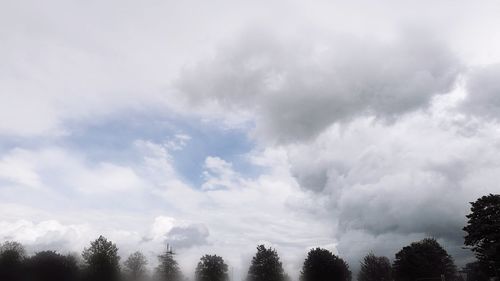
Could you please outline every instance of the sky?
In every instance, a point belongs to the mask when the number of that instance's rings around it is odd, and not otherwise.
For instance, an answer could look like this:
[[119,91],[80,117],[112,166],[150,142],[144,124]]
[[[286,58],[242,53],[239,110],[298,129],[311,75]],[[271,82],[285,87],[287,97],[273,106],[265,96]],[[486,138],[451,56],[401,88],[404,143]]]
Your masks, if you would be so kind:
[[65,253],[78,253],[101,233],[118,245],[122,259],[137,249],[145,253],[153,267],[167,243],[173,246],[183,270],[189,276],[202,254],[222,255],[237,279],[243,277],[258,243],[276,248],[288,273],[296,278],[308,249],[322,246],[344,258],[355,271],[361,258],[370,252],[392,258],[401,247],[426,237],[435,237],[461,266],[472,259],[471,253],[463,248],[463,228],[471,202],[483,195],[500,192],[500,33],[500,4],[497,0],[381,1],[186,0],[32,1],[0,1],[0,223],[0,240],[15,240],[23,243],[30,252],[52,249]]

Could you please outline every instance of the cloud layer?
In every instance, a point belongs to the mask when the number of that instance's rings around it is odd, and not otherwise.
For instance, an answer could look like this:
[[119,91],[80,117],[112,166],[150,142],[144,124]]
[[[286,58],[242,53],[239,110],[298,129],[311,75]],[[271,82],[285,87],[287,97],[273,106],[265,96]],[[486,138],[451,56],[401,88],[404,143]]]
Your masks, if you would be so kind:
[[100,233],[117,242],[122,256],[141,249],[155,265],[155,257],[168,243],[178,250],[180,262],[188,273],[202,254],[221,254],[235,270],[236,278],[242,277],[258,242],[277,247],[288,272],[295,277],[307,250],[316,246],[327,247],[347,259],[355,270],[361,257],[370,251],[391,257],[404,245],[427,236],[436,237],[461,265],[472,257],[462,249],[462,231],[469,202],[482,195],[498,191],[500,160],[499,100],[500,44],[491,34],[491,27],[500,24],[499,6],[495,0],[473,5],[467,1],[422,1],[410,3],[389,0],[374,4],[370,1],[319,1],[314,4],[298,1],[256,1],[241,3],[223,0],[210,3],[178,2],[92,1],[20,1],[0,4],[0,165],[0,239],[20,240],[32,252],[50,248],[77,253]]

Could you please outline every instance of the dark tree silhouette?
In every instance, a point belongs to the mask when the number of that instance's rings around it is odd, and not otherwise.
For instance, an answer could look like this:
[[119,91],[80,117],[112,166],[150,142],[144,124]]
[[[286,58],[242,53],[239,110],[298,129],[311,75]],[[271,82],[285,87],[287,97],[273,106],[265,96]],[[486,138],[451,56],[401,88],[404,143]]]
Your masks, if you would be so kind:
[[490,195],[479,198],[476,202],[471,202],[471,213],[467,215],[468,221],[467,225],[463,229],[467,234],[465,237],[465,245],[470,246],[475,253],[477,258],[482,265],[482,267],[487,269],[491,277],[495,275],[500,279],[500,195],[488,194]]
[[389,259],[386,257],[378,257],[371,253],[366,256],[362,260],[359,274],[358,279],[360,281],[392,281],[392,268]]
[[8,241],[0,245],[0,280],[18,281],[23,279],[24,269],[25,252],[24,248],[20,243]]
[[421,241],[412,243],[396,253],[393,268],[393,274],[396,281],[408,281],[431,280],[431,279],[440,280],[443,274],[446,280],[453,280],[457,277],[456,270],[452,257],[447,253],[435,239],[428,238]]
[[225,263],[222,257],[215,255],[204,255],[200,260],[195,271],[196,281],[228,281],[228,267]]
[[147,260],[145,256],[140,252],[139,253],[138,251],[131,254],[124,263],[125,267],[125,271],[127,280],[134,281],[142,280],[145,279],[146,275],[146,270]]
[[259,245],[257,248],[257,253],[253,258],[249,269],[247,277],[247,281],[283,281],[286,279],[284,271],[278,255],[276,251],[272,248],[267,248],[263,245]]
[[351,273],[346,262],[329,251],[321,248],[317,248],[309,251],[308,255],[304,262],[300,278],[301,281],[351,281]]
[[64,256],[52,251],[44,251],[38,253],[27,260],[26,268],[29,281],[76,281],[79,277],[79,269],[75,258],[71,256]]
[[182,279],[182,275],[177,262],[174,257],[175,253],[167,247],[167,251],[163,254],[158,256],[159,264],[156,269],[156,280],[161,281],[178,281]]
[[118,249],[115,244],[107,240],[104,236],[99,236],[99,238],[92,242],[89,248],[85,248],[82,254],[82,256],[86,264],[85,274],[85,278],[90,281],[115,281],[119,279],[120,275],[120,269],[119,262],[120,258],[117,253]]
[[489,281],[489,274],[486,273],[487,271],[480,262],[476,261],[477,262],[468,263],[463,270],[463,272],[465,272],[467,276],[466,280],[469,281]]

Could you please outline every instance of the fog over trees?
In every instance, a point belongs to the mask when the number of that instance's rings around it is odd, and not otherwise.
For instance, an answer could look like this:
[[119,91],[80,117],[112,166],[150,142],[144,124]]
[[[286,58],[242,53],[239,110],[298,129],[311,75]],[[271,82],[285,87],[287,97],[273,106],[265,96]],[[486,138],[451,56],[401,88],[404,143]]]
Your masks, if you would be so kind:
[[[353,274],[344,258],[324,248],[313,248],[307,254],[299,275],[300,281],[350,281],[354,279],[361,281],[424,281],[428,280],[473,281],[499,280],[500,258],[500,195],[488,194],[471,203],[471,213],[467,215],[468,222],[464,229],[466,234],[464,243],[476,254],[477,260],[466,265],[461,269],[457,268],[453,259],[435,238],[426,238],[403,247],[394,256],[391,263],[389,258],[369,253],[361,260],[359,272]],[[5,241],[0,246],[0,281],[184,281],[188,279],[181,269],[176,259],[176,254],[169,245],[165,251],[159,253],[157,267],[153,270],[148,269],[149,262],[141,252],[134,252],[121,263],[117,245],[100,235],[96,240],[90,242],[89,246],[84,248],[80,257],[51,251],[42,251],[29,256],[22,244],[14,241]],[[243,281],[286,281],[290,279],[283,266],[277,250],[264,245],[258,245]],[[223,257],[211,253],[201,257],[194,271],[195,281],[230,281],[229,268]]]

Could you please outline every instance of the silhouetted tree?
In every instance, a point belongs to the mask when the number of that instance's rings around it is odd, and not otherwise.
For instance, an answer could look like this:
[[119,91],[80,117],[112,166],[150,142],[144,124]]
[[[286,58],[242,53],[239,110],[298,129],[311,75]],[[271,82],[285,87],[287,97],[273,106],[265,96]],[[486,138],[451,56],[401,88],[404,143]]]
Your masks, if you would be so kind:
[[359,274],[358,279],[360,281],[392,281],[392,268],[389,259],[386,257],[378,257],[371,253],[366,256],[362,260]]
[[145,256],[140,252],[133,252],[127,259],[124,263],[127,280],[134,281],[143,280],[146,276],[146,270],[147,260]]
[[477,262],[468,263],[463,270],[467,275],[467,281],[489,281],[489,274],[487,274],[487,271],[480,262],[476,261]]
[[18,281],[23,279],[24,269],[24,261],[26,256],[24,248],[21,244],[17,242],[8,241],[0,245],[0,280]]
[[167,251],[163,254],[158,256],[159,264],[156,269],[156,281],[178,281],[182,279],[182,275],[177,262],[174,257],[175,253],[167,247]]
[[284,271],[278,255],[276,251],[272,248],[267,248],[263,245],[259,245],[257,248],[257,253],[253,258],[248,272],[247,281],[285,281],[285,276]]
[[301,281],[351,281],[351,273],[347,264],[344,260],[338,257],[328,250],[320,248],[316,248],[309,251],[308,255],[304,262],[301,273],[300,278]]
[[394,277],[396,281],[417,281],[420,279],[433,279],[440,280],[443,274],[446,280],[453,280],[457,277],[456,272],[456,267],[451,256],[447,253],[435,239],[428,238],[421,241],[412,243],[396,253],[393,268]]
[[204,255],[200,260],[195,271],[196,281],[228,281],[228,267],[225,263],[222,257],[215,255]]
[[79,269],[75,258],[71,256],[64,256],[52,251],[44,251],[36,254],[27,260],[27,273],[29,281],[77,281],[79,276]]
[[120,273],[120,269],[119,262],[120,258],[117,253],[118,249],[115,244],[107,240],[104,236],[99,236],[99,238],[92,242],[89,248],[85,248],[82,254],[82,256],[86,264],[85,275],[86,279],[92,281],[115,281],[119,279]]
[[478,260],[491,276],[496,275],[500,280],[500,195],[488,194],[490,195],[479,198],[476,202],[471,202],[471,213],[467,215],[468,221],[467,226],[465,226],[463,230],[467,232],[465,239],[465,245],[470,246],[475,253]]

